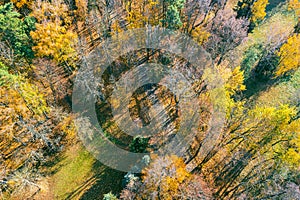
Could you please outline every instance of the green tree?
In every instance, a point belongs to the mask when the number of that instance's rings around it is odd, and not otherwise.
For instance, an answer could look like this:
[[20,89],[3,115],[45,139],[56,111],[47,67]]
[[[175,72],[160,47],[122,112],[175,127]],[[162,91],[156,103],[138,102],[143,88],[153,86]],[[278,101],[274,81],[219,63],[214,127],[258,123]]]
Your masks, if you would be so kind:
[[166,26],[167,28],[172,29],[177,29],[181,27],[182,25],[181,18],[180,20],[180,15],[179,11],[176,6],[172,5],[170,5],[167,10],[166,15],[166,20],[165,18]]
[[104,194],[103,200],[118,200],[118,199],[115,195],[110,192],[106,194]]
[[251,72],[255,67],[261,56],[263,50],[261,45],[257,44],[250,47],[246,50],[245,51],[243,56],[243,60],[241,64],[241,69],[244,70],[245,79],[248,79],[250,76]]
[[131,144],[129,146],[131,151],[133,152],[140,153],[144,153],[146,152],[146,148],[148,147],[149,138],[145,138],[140,136],[136,136],[133,140]]
[[185,3],[185,0],[167,0],[166,2],[167,10],[165,14],[165,19],[163,19],[163,23],[167,28],[172,29],[177,29],[181,27],[182,26],[181,15],[180,17],[181,10],[183,7]]
[[34,54],[31,48],[33,44],[32,40],[30,36],[29,32],[35,29],[34,25],[35,21],[33,17],[25,17],[24,19],[20,19],[20,14],[14,11],[12,3],[8,3],[0,6],[0,40],[8,44],[9,47],[13,50],[16,55],[29,59],[33,59]]

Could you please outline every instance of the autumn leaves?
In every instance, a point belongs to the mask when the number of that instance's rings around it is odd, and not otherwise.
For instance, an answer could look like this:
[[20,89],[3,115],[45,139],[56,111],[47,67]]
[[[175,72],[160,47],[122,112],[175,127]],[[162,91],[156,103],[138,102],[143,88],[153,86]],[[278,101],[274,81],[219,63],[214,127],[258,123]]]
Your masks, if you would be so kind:
[[66,4],[59,0],[57,0],[51,3],[49,2],[44,2],[40,1],[33,7],[33,11],[31,14],[37,21],[35,30],[30,33],[31,37],[33,38],[35,45],[33,49],[38,57],[50,57],[59,64],[63,64],[75,67],[76,55],[75,47],[77,35],[70,27],[72,22],[71,20],[70,13]]

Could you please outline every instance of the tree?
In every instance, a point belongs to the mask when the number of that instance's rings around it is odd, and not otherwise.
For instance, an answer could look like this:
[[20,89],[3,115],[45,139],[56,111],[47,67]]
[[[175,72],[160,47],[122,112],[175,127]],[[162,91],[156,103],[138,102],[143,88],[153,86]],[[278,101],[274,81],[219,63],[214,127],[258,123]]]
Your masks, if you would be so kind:
[[252,70],[254,69],[258,61],[263,53],[262,45],[254,45],[245,50],[244,54],[244,58],[241,64],[241,69],[244,70],[245,78],[246,79],[250,78]]
[[104,194],[103,200],[118,200],[118,199],[115,195],[110,192],[106,194]]
[[[204,171],[208,170],[210,175],[212,173],[214,177],[212,181],[218,189],[215,195],[220,198],[235,198],[239,195],[243,194],[249,197],[254,197],[265,198],[266,193],[263,191],[266,189],[265,182],[272,184],[277,181],[273,177],[274,173],[287,166],[281,155],[285,155],[289,148],[297,147],[290,143],[292,138],[298,138],[299,121],[294,119],[296,112],[295,107],[291,107],[287,105],[283,105],[278,107],[258,106],[248,110],[246,114],[236,116],[239,122],[232,124],[228,131],[227,142],[226,139],[221,144],[225,145],[228,153],[222,152],[222,148],[218,150],[220,154],[214,158],[218,160],[216,163],[216,168],[211,170],[206,168],[212,165],[206,164]],[[259,176],[258,175],[263,168],[264,173]],[[257,187],[252,187],[254,185]]]
[[24,7],[31,8],[34,2],[33,0],[11,0],[11,2],[13,2],[18,9],[20,9]]
[[292,70],[296,70],[299,66],[300,60],[300,48],[299,50],[300,42],[300,34],[298,34],[296,33],[288,39],[286,43],[282,45],[280,49],[277,53],[277,54],[280,58],[280,59],[277,71],[275,72],[276,76],[279,76],[288,72]]
[[59,64],[64,64],[65,66],[69,66],[74,67],[76,59],[76,54],[75,47],[77,36],[70,28],[70,18],[68,15],[68,10],[66,5],[59,0],[52,3],[44,2],[40,2],[34,9],[32,14],[37,20],[36,26],[36,30],[29,32],[35,43],[33,49],[38,57],[47,57],[52,59]]
[[191,36],[196,40],[199,44],[200,45],[204,44],[209,39],[210,35],[210,33],[204,28],[200,26],[192,30]]
[[299,33],[300,29],[300,17],[299,19],[300,11],[300,5],[299,1],[295,0],[290,0],[288,6],[288,10],[292,10],[295,12],[295,16],[296,18],[297,16],[298,22],[295,28],[295,32],[298,33]]
[[131,144],[130,143],[129,147],[132,152],[140,153],[144,153],[146,152],[146,148],[148,147],[149,138],[145,138],[140,136],[136,136],[133,140]]
[[143,2],[141,1],[128,1],[127,6],[126,4],[126,8],[125,6],[128,15],[127,15],[126,19],[129,23],[129,27],[132,28],[140,28],[145,26],[146,24],[147,19],[146,18],[144,15],[143,10]]
[[167,7],[167,9],[165,14],[165,18],[161,21],[163,21],[163,25],[170,29],[177,29],[181,27],[182,25],[181,17],[180,15],[180,11],[183,7],[185,2],[185,0],[167,0],[165,5],[163,5]]
[[[13,3],[8,3],[0,6],[0,40],[7,44],[16,57],[20,58],[24,58],[29,61],[33,58],[34,54],[31,48],[32,48],[33,42],[30,36],[29,32],[35,29],[34,24],[34,19],[31,17],[25,17],[24,19],[20,19],[20,14],[14,11],[13,10]],[[15,65],[13,61],[12,66]]]
[[240,0],[237,5],[234,9],[237,13],[237,18],[243,18],[243,17],[250,20],[249,29],[249,31],[252,31],[255,26],[260,22],[263,20],[266,15],[266,14],[265,10],[268,3],[268,0]]
[[183,9],[185,1],[183,0],[169,0],[161,2],[157,1],[150,0],[142,1],[133,0],[126,2],[125,7],[128,14],[126,19],[129,23],[129,28],[138,28],[143,27],[149,24],[153,26],[161,24],[161,25],[170,29],[178,29],[182,26],[181,11]]
[[289,0],[288,5],[289,9],[291,9],[295,10],[296,14],[298,14],[300,12],[299,9],[300,4],[299,1],[295,0]]
[[[68,138],[71,142],[75,134],[76,130],[72,118],[58,110],[50,109],[43,94],[39,89],[36,82],[34,83],[20,75],[11,74],[6,66],[0,63],[0,111],[3,115],[0,116],[0,158],[1,166],[4,166],[5,171],[0,180],[0,192],[6,193],[9,197],[14,198],[14,195],[19,196],[23,199],[30,198],[40,190],[40,186],[36,183],[41,176],[39,167],[44,164],[51,155],[61,149],[64,138]],[[35,188],[34,193],[24,190],[29,188]],[[2,180],[4,180],[4,187],[2,187]]]
[[207,51],[209,52],[218,66],[223,61],[225,54],[232,50],[240,44],[243,39],[247,36],[248,22],[243,19],[238,19],[228,11],[224,10],[219,12],[212,23],[210,30],[211,35],[208,40],[204,45]]
[[153,26],[158,25],[159,25],[160,21],[159,17],[161,10],[161,3],[158,1],[149,0],[145,1],[133,0],[129,0],[131,1],[126,2],[125,7],[127,14],[126,19],[129,23],[128,27],[131,28],[139,28],[144,27],[149,24]]
[[253,4],[255,0],[239,0],[235,8],[234,9],[237,13],[237,18],[241,18],[244,17],[248,19],[250,18],[252,13],[251,12],[251,7]]
[[75,0],[76,9],[75,13],[77,17],[80,21],[84,21],[86,19],[88,12],[88,1],[86,0]]
[[258,0],[254,2],[251,10],[252,13],[251,20],[252,23],[256,24],[261,21],[263,20],[266,15],[266,14],[265,10],[268,3],[268,0]]
[[178,156],[170,155],[172,156],[157,157],[147,168],[142,171],[143,175],[141,181],[137,179],[132,179],[121,193],[120,199],[190,199],[197,198],[201,199],[205,199],[210,197],[210,191],[206,187],[205,182],[197,175],[193,175],[189,173],[186,169],[186,165],[184,164],[183,159],[176,157]]
[[[9,199],[40,199],[35,194],[41,190],[39,180],[44,178],[47,164],[72,143],[76,137],[76,127],[70,109],[73,80],[67,73],[75,74],[79,63],[85,69],[86,59],[92,59],[91,63],[97,63],[97,59],[86,56],[94,49],[103,44],[111,36],[123,40],[121,32],[134,28],[157,26],[175,30],[191,36],[211,54],[216,67],[203,70],[200,66],[194,66],[179,55],[172,54],[163,49],[142,49],[128,52],[112,62],[102,76],[103,81],[95,91],[85,93],[85,98],[97,95],[96,114],[108,140],[118,146],[135,153],[155,152],[173,139],[179,129],[182,136],[192,137],[191,142],[181,149],[182,139],[178,144],[175,155],[154,156],[152,161],[149,156],[144,156],[140,161],[147,166],[140,174],[126,173],[121,199],[299,199],[300,156],[299,61],[299,0],[290,0],[271,11],[266,12],[267,0],[123,0],[49,0],[13,0],[9,3],[0,2],[0,194]],[[108,98],[123,75],[136,67],[150,62],[154,62],[169,66],[173,70],[180,72],[190,83],[194,92],[193,97],[197,102],[197,111],[194,102],[185,101],[186,113],[180,107],[181,95],[176,95],[169,89],[159,84],[145,84],[128,96],[125,89],[121,91],[128,99],[129,105],[123,108],[130,113],[125,118],[131,119],[139,126],[147,126],[155,116],[159,121],[152,130],[157,132],[150,137],[137,136],[133,138],[120,129],[115,121],[124,119],[124,114],[114,118],[111,108],[122,105],[122,99]],[[167,76],[161,81],[181,84],[180,77]],[[93,79],[93,71],[87,69],[82,81]],[[118,199],[112,192],[104,195],[104,199]],[[180,126],[184,116],[188,117],[186,129]],[[203,64],[212,63],[208,55]],[[218,108],[222,109],[220,115],[214,115]],[[230,8],[237,3],[236,13]],[[134,84],[140,80],[141,76],[133,80]],[[215,83],[220,83],[221,87],[214,88]],[[92,184],[96,181],[92,178],[88,183]],[[200,118],[196,120],[196,111]],[[103,187],[107,187],[104,178]],[[113,47],[119,49],[121,44]],[[195,123],[200,126],[192,128]],[[77,35],[79,41],[77,50]]]
[[180,20],[180,15],[179,11],[177,7],[173,5],[169,5],[166,14],[166,19],[165,17],[164,23],[165,23],[167,28],[172,29],[177,29],[181,27],[182,25],[181,18]]

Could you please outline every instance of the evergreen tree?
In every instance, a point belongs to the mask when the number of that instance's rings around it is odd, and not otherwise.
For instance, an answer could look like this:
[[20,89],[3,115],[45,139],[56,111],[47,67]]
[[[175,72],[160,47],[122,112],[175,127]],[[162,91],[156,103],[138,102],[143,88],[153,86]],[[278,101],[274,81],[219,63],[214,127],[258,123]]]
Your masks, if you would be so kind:
[[34,54],[31,48],[33,44],[32,40],[29,33],[36,28],[34,26],[35,21],[34,18],[30,17],[25,17],[24,19],[20,19],[20,14],[14,11],[13,9],[13,5],[12,3],[8,3],[1,6],[0,7],[0,35],[1,41],[6,42],[7,42],[10,48],[12,48],[15,53],[16,54],[22,57],[27,57],[25,58],[32,59],[34,55]]

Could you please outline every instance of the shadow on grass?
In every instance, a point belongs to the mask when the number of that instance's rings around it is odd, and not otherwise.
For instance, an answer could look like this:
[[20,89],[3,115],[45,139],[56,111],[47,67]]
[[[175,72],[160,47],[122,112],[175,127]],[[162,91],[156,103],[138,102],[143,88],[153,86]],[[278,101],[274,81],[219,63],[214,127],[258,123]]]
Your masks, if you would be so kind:
[[111,192],[114,194],[118,195],[122,189],[122,180],[125,174],[126,173],[122,172],[107,167],[100,162],[99,161],[95,161],[92,171],[93,171],[94,175],[89,178],[81,185],[73,191],[67,195],[68,196],[64,199],[73,199],[77,197],[79,197],[79,199],[86,200],[102,200],[104,194]]
[[56,199],[86,199],[90,200],[103,199],[103,195],[107,193],[111,192],[115,194],[119,194],[122,188],[122,180],[125,174],[125,173],[110,168],[104,165],[93,157],[93,155],[86,150],[80,143],[76,143],[65,152],[48,163],[47,164],[48,167],[45,173],[49,174],[51,178],[50,185],[55,200]]
[[105,170],[101,173],[97,173],[97,169],[99,166],[97,165],[103,165],[99,162],[98,161],[95,165],[95,170],[96,176],[95,174],[96,181],[91,188],[84,193],[81,197],[80,199],[85,200],[103,199],[103,195],[110,192],[117,195],[121,192],[122,188],[122,181],[126,173],[106,167],[105,166]]
[[64,152],[60,152],[56,154],[44,163],[41,167],[41,173],[45,176],[52,176],[58,172],[63,166],[62,161],[66,159],[66,154],[65,156]]

